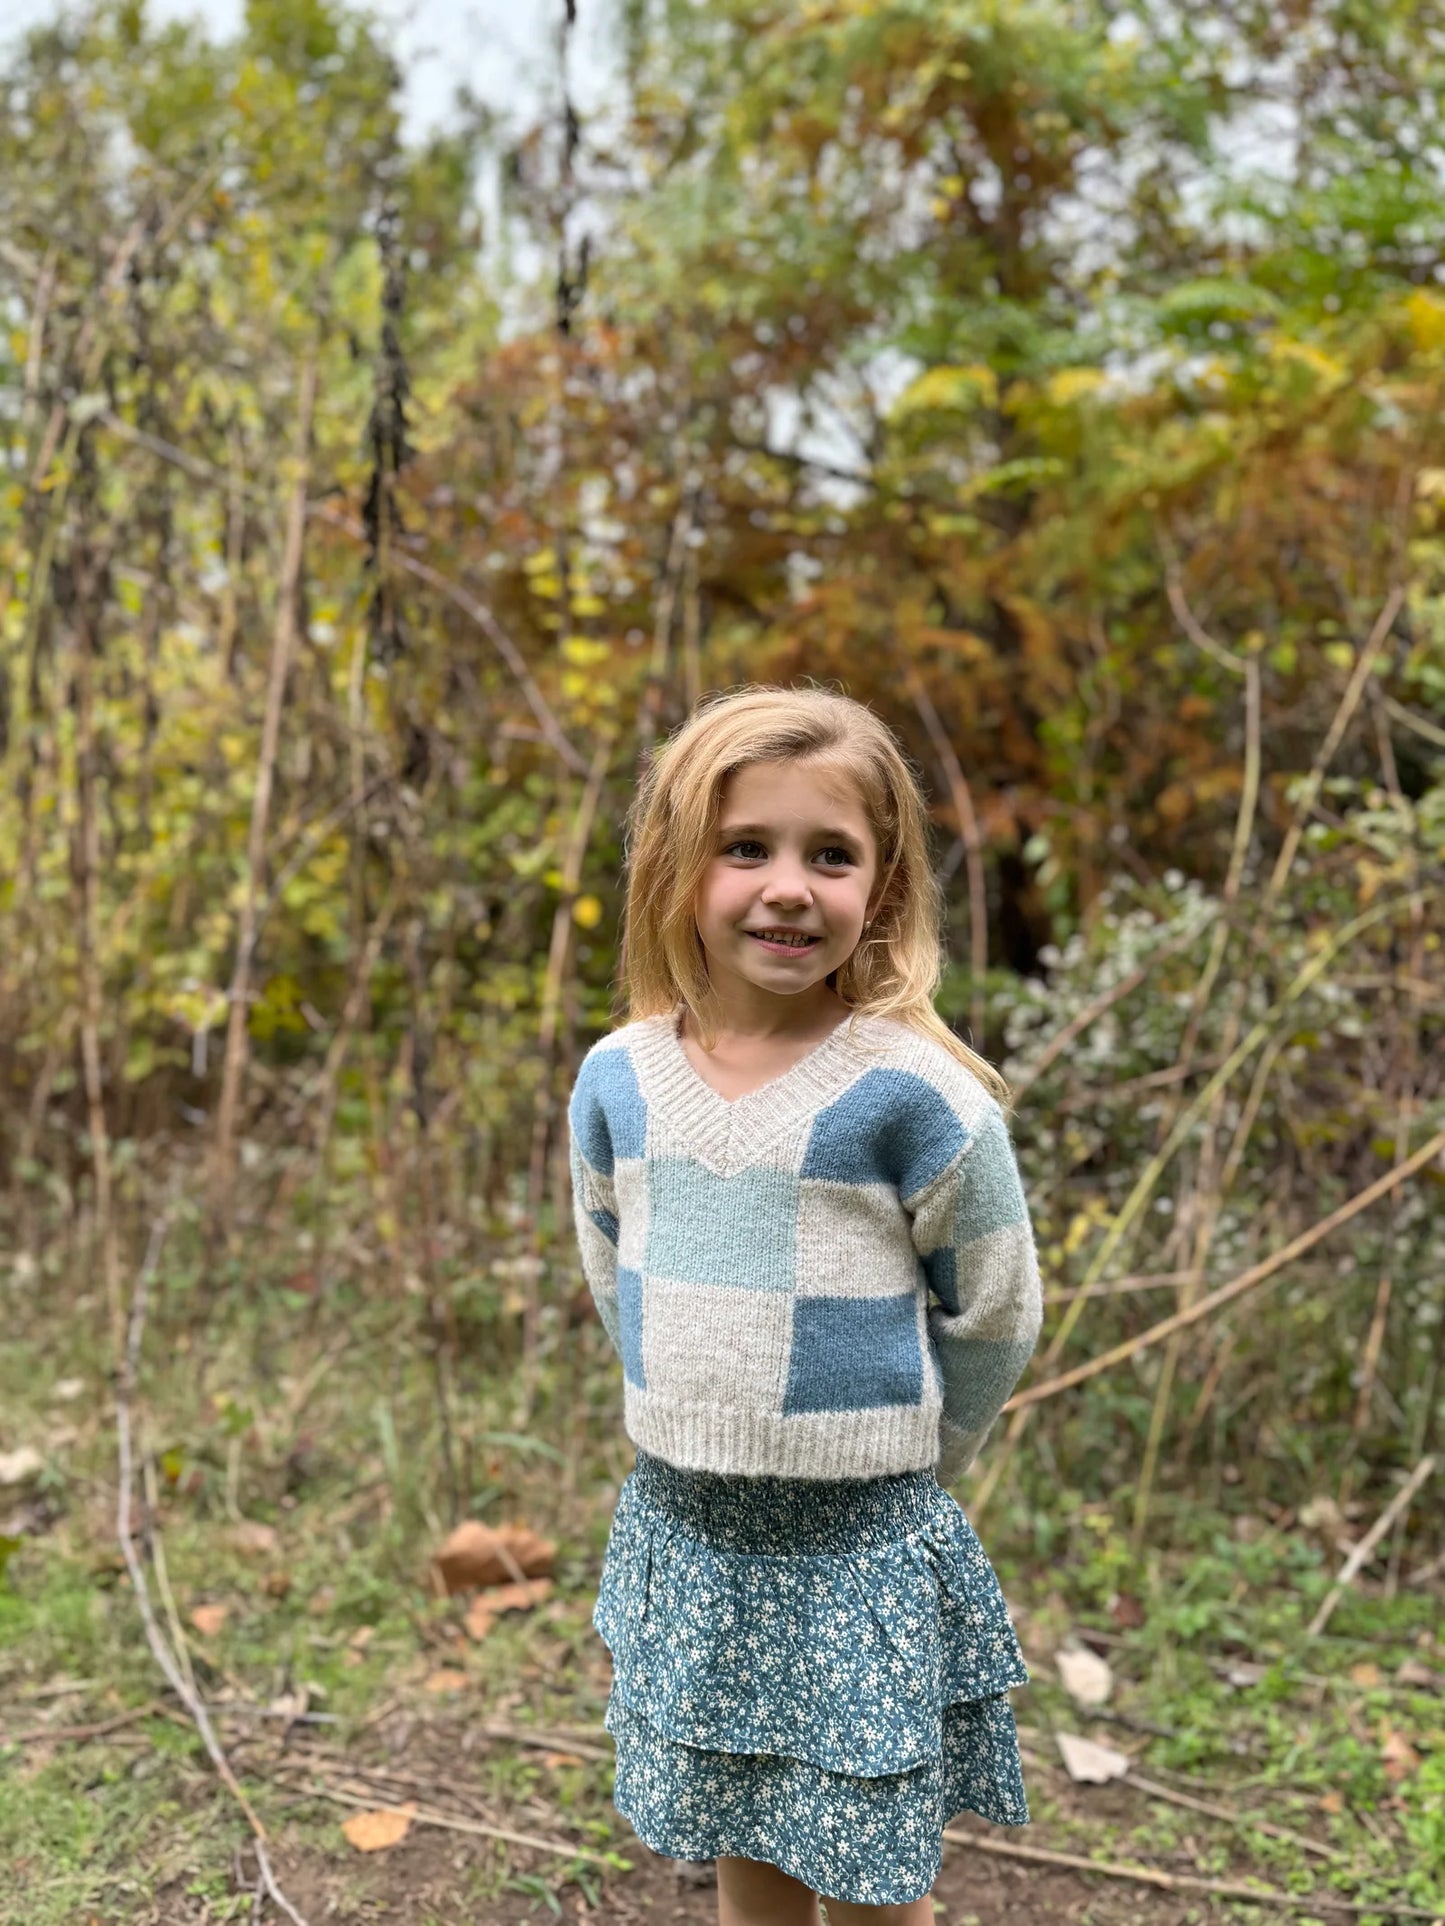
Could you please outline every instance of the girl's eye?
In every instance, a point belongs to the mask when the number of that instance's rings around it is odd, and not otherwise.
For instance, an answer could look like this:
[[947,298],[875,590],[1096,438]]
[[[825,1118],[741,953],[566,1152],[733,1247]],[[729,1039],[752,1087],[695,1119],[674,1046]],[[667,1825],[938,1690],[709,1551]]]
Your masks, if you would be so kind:
[[[731,843],[724,848],[723,853],[730,854],[738,850],[766,852],[763,846],[754,839],[740,839]],[[829,863],[829,867],[849,866],[853,861],[851,853],[842,845],[826,846],[819,854],[836,854],[844,860],[841,865]]]

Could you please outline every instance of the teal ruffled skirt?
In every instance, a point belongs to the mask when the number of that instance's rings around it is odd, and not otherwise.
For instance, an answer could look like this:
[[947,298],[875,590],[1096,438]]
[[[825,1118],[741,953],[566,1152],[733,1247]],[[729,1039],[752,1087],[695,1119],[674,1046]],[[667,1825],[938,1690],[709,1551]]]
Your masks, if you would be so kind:
[[613,1803],[646,1845],[666,1856],[694,1861],[732,1854],[777,1865],[824,1897],[864,1904],[903,1904],[929,1891],[940,1867],[942,1828],[965,1808],[1005,1826],[1030,1822],[1009,1691],[1030,1681],[996,1576],[966,1516],[929,1469],[857,1481],[733,1476],[680,1469],[639,1450],[614,1511],[592,1623],[612,1654],[613,1678],[605,1722],[617,1746]]

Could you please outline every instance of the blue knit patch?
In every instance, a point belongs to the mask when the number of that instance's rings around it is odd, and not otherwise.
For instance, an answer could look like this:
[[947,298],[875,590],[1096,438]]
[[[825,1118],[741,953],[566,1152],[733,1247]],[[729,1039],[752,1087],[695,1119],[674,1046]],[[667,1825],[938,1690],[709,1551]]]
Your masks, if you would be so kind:
[[645,1269],[648,1275],[677,1281],[764,1291],[790,1291],[794,1288],[799,1182],[793,1171],[759,1165],[723,1177],[691,1158],[654,1158],[647,1161],[648,1217]]
[[617,1277],[620,1334],[620,1345],[625,1377],[641,1390],[646,1388],[642,1352],[643,1312],[643,1286],[641,1274],[633,1268],[619,1267]]
[[910,1292],[871,1298],[811,1296],[795,1300],[792,1344],[783,1413],[860,1409],[880,1406],[921,1404],[923,1395],[923,1373],[916,1319],[916,1300]]
[[599,1207],[589,1210],[587,1214],[590,1219],[612,1245],[617,1246],[619,1242],[620,1227],[618,1218],[611,1212]]
[[950,1244],[944,1244],[923,1256],[921,1262],[929,1287],[950,1315],[959,1316],[961,1309],[958,1290],[956,1253]]
[[834,1102],[820,1112],[811,1130],[800,1175],[854,1184],[885,1183],[894,1185],[902,1199],[911,1198],[942,1172],[968,1141],[958,1116],[931,1083],[909,1072],[878,1068],[865,1073]]
[[999,1409],[1018,1381],[1034,1350],[1032,1342],[942,1336],[935,1325],[931,1331],[943,1378],[945,1407],[952,1422],[965,1432],[976,1430]]
[[613,1174],[614,1158],[643,1158],[646,1144],[646,1107],[629,1052],[615,1047],[589,1056],[582,1066],[569,1105],[569,1123],[588,1162],[604,1177]]

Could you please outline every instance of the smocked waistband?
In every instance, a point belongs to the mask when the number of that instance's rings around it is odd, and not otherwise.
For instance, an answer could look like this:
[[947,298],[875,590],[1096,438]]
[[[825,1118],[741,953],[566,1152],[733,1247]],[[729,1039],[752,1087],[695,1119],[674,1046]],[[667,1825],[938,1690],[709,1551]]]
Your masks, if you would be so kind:
[[782,1554],[847,1552],[892,1542],[926,1523],[943,1495],[932,1468],[861,1479],[801,1479],[772,1474],[748,1476],[680,1468],[637,1448],[635,1467],[627,1482],[639,1498],[668,1517],[685,1533],[722,1550]]

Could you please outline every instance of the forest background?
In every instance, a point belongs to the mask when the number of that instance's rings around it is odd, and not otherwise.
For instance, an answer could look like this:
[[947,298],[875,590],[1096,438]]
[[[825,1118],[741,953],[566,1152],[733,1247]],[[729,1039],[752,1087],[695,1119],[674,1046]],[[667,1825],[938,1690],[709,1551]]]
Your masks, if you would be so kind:
[[[931,797],[952,958],[938,1004],[1009,1075],[1048,1295],[1040,1354],[961,1495],[1050,1646],[1082,1623],[1178,1691],[1181,1640],[1262,1655],[1266,1712],[1331,1623],[1339,1648],[1338,1756],[1295,1734],[1288,1763],[1357,1856],[1352,1890],[1445,1906],[1445,1740],[1439,1700],[1401,1686],[1439,1657],[1445,1258],[1441,930],[1445,843],[1445,10],[1424,0],[1113,4],[1113,0],[616,0],[617,96],[584,121],[566,83],[573,0],[558,0],[556,82],[528,126],[467,103],[446,132],[403,138],[400,72],[380,25],[341,0],[253,0],[234,39],[109,3],[27,36],[0,76],[0,1283],[8,1328],[0,1476],[14,1683],[62,1662],[124,1684],[147,1666],[127,1602],[93,1562],[115,1494],[116,1402],[134,1425],[150,1551],[167,1525],[179,1592],[223,1596],[222,1529],[265,1526],[255,1664],[301,1638],[340,1531],[339,1624],[377,1624],[425,1551],[463,1517],[526,1514],[569,1542],[582,1598],[624,1465],[619,1376],[575,1264],[564,1102],[582,1052],[624,1013],[617,992],[623,817],[646,757],[709,689],[828,682],[876,708],[904,740]],[[15,1812],[71,1812],[68,1766],[50,1763]],[[443,1602],[401,1615],[423,1653],[454,1632]],[[482,251],[475,182],[498,167],[504,216]],[[1342,1599],[1327,1597],[1338,1566],[1379,1519]],[[99,1880],[151,1863],[138,1832]],[[1208,1756],[1199,1704],[1179,1764]],[[1398,1669],[1373,1699],[1371,1640]],[[378,1684],[360,1659],[332,1694]]]

